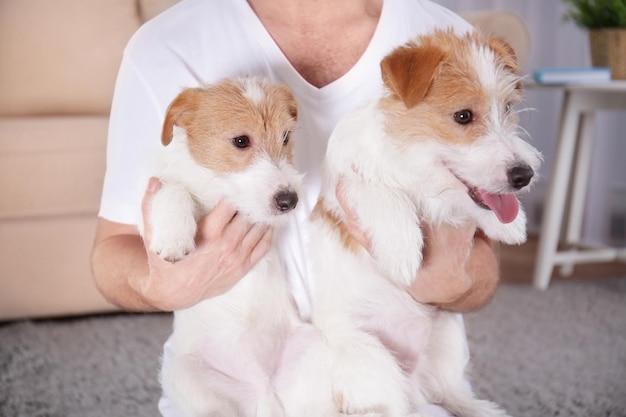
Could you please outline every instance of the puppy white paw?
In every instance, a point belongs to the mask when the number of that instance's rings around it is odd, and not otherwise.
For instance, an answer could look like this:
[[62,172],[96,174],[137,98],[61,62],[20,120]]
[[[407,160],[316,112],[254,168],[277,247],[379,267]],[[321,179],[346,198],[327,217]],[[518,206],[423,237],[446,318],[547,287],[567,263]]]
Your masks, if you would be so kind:
[[374,249],[374,255],[381,270],[395,283],[403,287],[410,286],[416,278],[417,272],[421,266],[423,257],[422,253],[423,247],[423,241],[420,233],[419,236],[412,233],[411,239],[406,240],[395,237],[392,242],[385,245],[381,244],[379,249]]
[[496,216],[485,216],[478,219],[479,226],[490,239],[510,245],[521,244],[527,240],[526,221],[526,216],[523,210],[520,210],[517,218],[512,222],[507,224],[503,224],[493,217]]
[[150,250],[158,254],[163,259],[171,263],[175,263],[181,260],[195,249],[195,239],[189,237],[189,233],[185,236],[175,236],[171,238],[164,237],[168,234],[164,233],[153,239],[150,246]]
[[349,204],[356,213],[361,227],[369,235],[372,246],[372,254],[379,269],[392,281],[398,285],[405,287],[411,284],[414,280],[422,262],[423,237],[416,208],[407,194],[391,187],[378,186],[358,180],[354,181],[348,181],[344,179],[344,193]]
[[376,231],[371,234],[376,237],[374,241],[374,255],[380,268],[393,282],[402,287],[410,286],[414,281],[418,271],[422,265],[423,257],[424,239],[414,207],[407,200],[400,204],[399,200],[395,205],[401,209],[392,214],[394,221],[390,223],[384,222],[378,222]]
[[154,197],[151,206],[150,222],[151,230],[150,250],[156,253],[163,259],[169,262],[178,262],[195,249],[195,241],[197,226],[195,215],[195,202],[189,193],[178,187],[164,185]]

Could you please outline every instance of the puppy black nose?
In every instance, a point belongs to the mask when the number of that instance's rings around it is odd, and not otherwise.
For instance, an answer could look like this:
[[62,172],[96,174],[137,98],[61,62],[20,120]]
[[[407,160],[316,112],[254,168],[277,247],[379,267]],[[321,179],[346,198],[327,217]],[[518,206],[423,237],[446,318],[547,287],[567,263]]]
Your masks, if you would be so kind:
[[509,170],[508,175],[509,183],[516,189],[520,189],[524,187],[529,184],[535,172],[529,166],[523,165],[525,166],[516,166]]
[[287,212],[295,208],[297,204],[298,200],[298,194],[292,191],[279,191],[274,197],[276,206],[280,212]]

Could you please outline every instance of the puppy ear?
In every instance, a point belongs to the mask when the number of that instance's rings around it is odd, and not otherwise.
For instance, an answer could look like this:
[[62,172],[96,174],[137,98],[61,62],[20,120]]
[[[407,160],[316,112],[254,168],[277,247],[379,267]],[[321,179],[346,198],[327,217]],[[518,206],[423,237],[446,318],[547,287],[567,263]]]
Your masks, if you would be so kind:
[[420,46],[413,44],[405,46],[399,47],[381,61],[381,66],[382,76],[384,84],[402,100],[407,108],[411,108],[418,104],[427,94],[436,75],[439,65],[446,55],[443,50],[433,45]]
[[277,88],[280,96],[283,102],[287,104],[287,108],[290,115],[294,120],[297,120],[298,110],[297,103],[290,89],[285,85],[280,84]]
[[[488,37],[488,43],[489,47],[493,50],[496,55],[503,63],[505,68],[514,74],[519,75],[520,71],[517,56],[512,46],[502,38],[494,37]],[[520,89],[522,88],[521,81],[518,84],[517,88]]]
[[173,140],[173,126],[176,125],[185,128],[185,121],[194,111],[197,107],[199,93],[200,89],[196,88],[189,88],[184,90],[172,101],[168,107],[163,125],[161,139],[162,144],[166,146]]

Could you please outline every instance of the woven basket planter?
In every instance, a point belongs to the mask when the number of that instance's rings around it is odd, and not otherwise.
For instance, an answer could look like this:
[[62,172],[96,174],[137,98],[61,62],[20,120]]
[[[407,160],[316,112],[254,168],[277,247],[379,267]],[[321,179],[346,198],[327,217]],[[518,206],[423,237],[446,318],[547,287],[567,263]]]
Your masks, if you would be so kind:
[[619,29],[595,29],[589,31],[589,35],[592,63],[594,67],[610,67],[613,79],[626,79],[626,29]]

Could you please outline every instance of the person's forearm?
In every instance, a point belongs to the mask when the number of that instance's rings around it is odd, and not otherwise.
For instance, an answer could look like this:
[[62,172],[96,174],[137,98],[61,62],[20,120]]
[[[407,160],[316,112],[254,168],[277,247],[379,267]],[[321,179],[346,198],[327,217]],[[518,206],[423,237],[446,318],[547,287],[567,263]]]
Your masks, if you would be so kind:
[[92,255],[92,272],[98,289],[107,300],[123,309],[131,311],[159,311],[154,307],[146,302],[138,291],[130,285],[131,280],[137,277],[145,277],[149,274],[149,270],[146,252],[140,237],[136,235],[115,235],[100,241],[94,248]]
[[467,292],[459,298],[451,302],[436,304],[439,307],[447,311],[460,312],[469,312],[480,308],[489,302],[495,292],[499,279],[500,274],[498,258],[492,241],[487,238],[479,231],[475,238],[470,257],[466,266],[466,273],[470,277],[472,284]]

